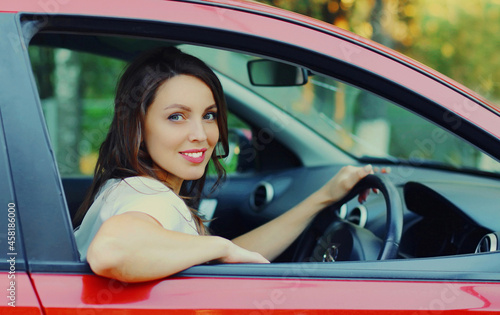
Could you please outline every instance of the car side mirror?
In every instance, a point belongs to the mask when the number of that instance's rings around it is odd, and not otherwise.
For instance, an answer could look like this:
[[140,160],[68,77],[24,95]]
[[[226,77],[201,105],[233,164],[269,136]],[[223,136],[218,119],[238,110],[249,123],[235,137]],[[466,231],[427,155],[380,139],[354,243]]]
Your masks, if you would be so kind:
[[306,69],[291,65],[271,60],[263,59],[259,59],[255,60],[252,60],[247,63],[249,78],[252,85],[257,86],[282,86],[280,87],[289,86],[299,86],[307,83],[308,75]]

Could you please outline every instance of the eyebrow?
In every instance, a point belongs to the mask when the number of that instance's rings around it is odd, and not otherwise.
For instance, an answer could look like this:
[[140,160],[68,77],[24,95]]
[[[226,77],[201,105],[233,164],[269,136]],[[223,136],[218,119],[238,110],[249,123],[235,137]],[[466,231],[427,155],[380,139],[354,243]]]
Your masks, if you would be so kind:
[[164,107],[164,110],[166,110],[174,108],[178,108],[183,110],[188,111],[190,112],[191,110],[190,108],[181,104],[174,104]]
[[[191,108],[187,106],[180,104],[173,104],[168,106],[167,106],[163,109],[165,110],[174,108],[178,108],[185,111],[191,112]],[[218,109],[217,108],[216,104],[213,104],[209,106],[204,110],[206,111],[214,109]]]
[[217,105],[215,104],[213,104],[209,106],[204,110],[206,111],[210,110],[217,109]]

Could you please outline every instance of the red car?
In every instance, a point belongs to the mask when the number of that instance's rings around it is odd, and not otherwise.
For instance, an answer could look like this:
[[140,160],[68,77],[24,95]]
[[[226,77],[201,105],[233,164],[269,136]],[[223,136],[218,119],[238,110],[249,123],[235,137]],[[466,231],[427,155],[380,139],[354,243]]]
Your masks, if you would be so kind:
[[[0,311],[40,314],[156,313],[273,314],[364,313],[500,312],[500,163],[500,108],[450,79],[394,51],[317,20],[252,2],[225,0],[204,1],[116,0],[4,0],[0,6],[0,147],[0,194],[3,217],[0,221],[0,274],[5,296]],[[206,195],[199,206],[214,234],[231,238],[275,218],[322,185],[344,165],[372,164],[382,170],[355,188],[378,187],[382,194],[372,194],[363,206],[351,199],[324,210],[296,242],[271,264],[207,264],[193,267],[171,277],[146,283],[129,284],[96,276],[78,255],[71,220],[89,185],[97,148],[105,135],[111,118],[113,86],[124,64],[148,48],[174,45],[201,58],[219,75],[228,101],[231,145],[226,183],[217,191]]]

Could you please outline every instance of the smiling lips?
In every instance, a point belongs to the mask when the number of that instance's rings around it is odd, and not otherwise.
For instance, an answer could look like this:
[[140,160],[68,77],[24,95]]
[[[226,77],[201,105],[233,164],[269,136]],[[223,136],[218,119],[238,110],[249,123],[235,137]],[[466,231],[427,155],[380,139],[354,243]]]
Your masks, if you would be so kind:
[[194,163],[198,164],[203,162],[205,158],[205,152],[208,150],[205,148],[201,149],[196,149],[179,152],[183,158],[192,163]]

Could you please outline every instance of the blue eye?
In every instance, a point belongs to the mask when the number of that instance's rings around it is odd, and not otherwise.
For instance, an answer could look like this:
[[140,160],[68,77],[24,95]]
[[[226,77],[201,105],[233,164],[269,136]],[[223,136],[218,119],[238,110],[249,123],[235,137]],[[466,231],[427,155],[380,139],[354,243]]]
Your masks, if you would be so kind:
[[203,118],[207,120],[216,120],[217,118],[217,113],[215,112],[208,112],[208,114],[207,112]]
[[168,117],[168,120],[175,121],[179,121],[183,119],[182,115],[177,113],[175,114],[173,114]]

